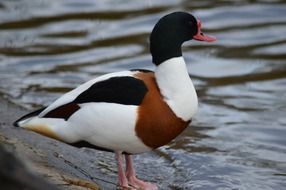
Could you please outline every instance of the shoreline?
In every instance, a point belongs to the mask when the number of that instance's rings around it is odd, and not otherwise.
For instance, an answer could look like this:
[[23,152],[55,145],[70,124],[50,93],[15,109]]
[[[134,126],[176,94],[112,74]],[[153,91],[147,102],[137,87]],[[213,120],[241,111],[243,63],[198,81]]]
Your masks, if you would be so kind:
[[[116,189],[116,181],[115,174],[113,178],[111,178],[109,170],[102,172],[99,167],[98,169],[90,167],[88,163],[92,163],[95,167],[99,161],[108,160],[112,158],[111,154],[85,149],[78,149],[65,144],[56,140],[45,137],[34,132],[14,127],[12,124],[15,120],[29,111],[16,105],[1,97],[0,98],[0,108],[1,106],[0,115],[1,120],[0,123],[0,143],[3,150],[11,153],[22,163],[23,163],[28,173],[34,174],[37,178],[50,183],[61,189],[76,190],[90,189],[94,190],[101,189]],[[110,182],[110,183],[103,182],[105,181]],[[91,154],[94,156],[89,156]]]

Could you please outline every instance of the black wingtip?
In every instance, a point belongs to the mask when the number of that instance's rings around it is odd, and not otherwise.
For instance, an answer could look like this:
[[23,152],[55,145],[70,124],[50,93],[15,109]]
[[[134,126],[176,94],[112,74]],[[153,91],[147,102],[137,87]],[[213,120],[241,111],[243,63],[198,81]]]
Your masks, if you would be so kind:
[[13,122],[13,126],[16,127],[20,127],[18,123],[18,119],[17,121]]
[[20,127],[18,123],[23,120],[29,118],[30,118],[39,114],[45,109],[47,108],[45,107],[40,109],[25,115],[20,118],[13,123],[13,126],[18,127]]

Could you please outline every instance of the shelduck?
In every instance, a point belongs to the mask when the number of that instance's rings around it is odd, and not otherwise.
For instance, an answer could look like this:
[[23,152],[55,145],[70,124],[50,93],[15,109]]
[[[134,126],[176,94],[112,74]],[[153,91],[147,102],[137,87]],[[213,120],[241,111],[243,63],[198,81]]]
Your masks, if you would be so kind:
[[[159,189],[156,185],[137,179],[132,160],[132,155],[141,153],[155,149],[168,143],[177,136],[188,126],[198,107],[198,101],[196,91],[187,70],[181,49],[183,43],[192,39],[202,41],[211,42],[216,41],[215,37],[204,35],[201,31],[201,22],[192,15],[185,12],[174,12],[161,18],[155,26],[150,37],[150,50],[153,62],[156,66],[155,71],[143,70],[142,69],[110,73],[91,80],[70,91],[59,98],[49,106],[28,114],[17,120],[14,124],[15,126],[31,130],[41,134],[78,147],[86,147],[115,152],[118,169],[118,184],[122,187],[132,187],[150,190]],[[124,157],[126,162],[126,170],[123,166]]]

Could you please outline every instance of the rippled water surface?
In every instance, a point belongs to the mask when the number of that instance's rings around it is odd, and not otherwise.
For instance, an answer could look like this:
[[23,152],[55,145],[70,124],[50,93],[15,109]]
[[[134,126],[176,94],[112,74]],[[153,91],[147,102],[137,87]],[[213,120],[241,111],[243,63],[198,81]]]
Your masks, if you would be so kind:
[[[32,109],[48,104],[65,92],[92,78],[108,72],[137,68],[153,69],[148,48],[148,36],[153,26],[160,17],[172,11],[183,10],[191,12],[203,21],[204,31],[217,37],[218,41],[210,44],[192,41],[184,44],[184,55],[188,65],[189,72],[196,86],[200,101],[200,107],[192,125],[175,141],[157,151],[165,165],[160,166],[160,161],[153,163],[163,171],[155,179],[162,189],[178,189],[207,190],[211,189],[268,190],[281,190],[286,188],[286,40],[286,1],[273,0],[249,1],[244,0],[212,1],[186,1],[163,0],[157,1],[97,0],[5,0],[0,2],[0,89],[1,95],[18,104]],[[146,178],[157,175],[145,173]]]

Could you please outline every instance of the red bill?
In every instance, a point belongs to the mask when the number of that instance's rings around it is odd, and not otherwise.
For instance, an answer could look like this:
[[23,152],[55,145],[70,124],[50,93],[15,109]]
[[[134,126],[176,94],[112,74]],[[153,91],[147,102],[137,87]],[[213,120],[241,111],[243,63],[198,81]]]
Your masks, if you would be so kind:
[[205,34],[201,32],[201,27],[202,25],[200,20],[197,20],[197,24],[198,30],[197,34],[193,36],[193,39],[200,41],[212,42],[216,41],[216,37],[210,36]]

